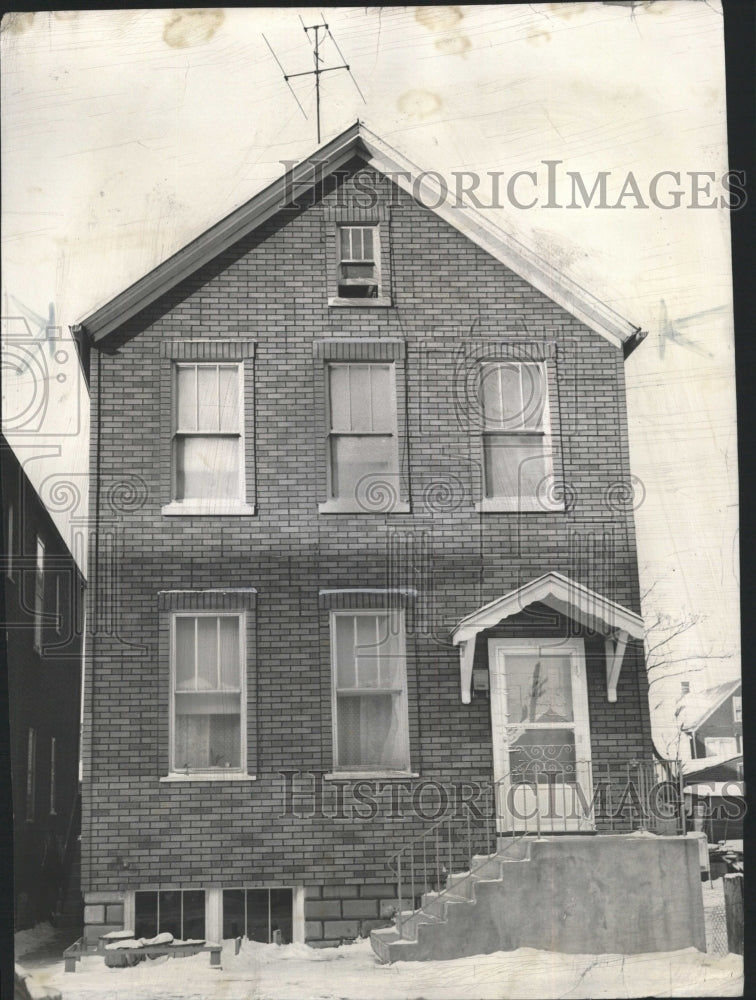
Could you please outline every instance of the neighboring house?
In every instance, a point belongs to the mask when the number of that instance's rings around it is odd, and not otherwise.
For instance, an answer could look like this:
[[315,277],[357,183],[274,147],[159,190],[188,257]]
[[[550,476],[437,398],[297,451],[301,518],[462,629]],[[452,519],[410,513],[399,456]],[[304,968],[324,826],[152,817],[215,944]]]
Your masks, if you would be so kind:
[[705,832],[710,843],[742,839],[746,803],[742,753],[737,754],[696,758],[683,762],[684,788],[686,810],[691,819],[693,828]]
[[68,916],[75,920],[78,887],[79,783],[78,778],[84,590],[84,580],[66,544],[8,442],[0,436],[0,473],[2,484],[5,620],[11,753],[11,772],[14,828],[13,847],[15,928],[23,929],[68,909]]
[[[214,939],[238,936],[329,945],[378,928],[398,902],[391,858],[442,814],[452,792],[468,799],[497,782],[499,834],[609,831],[633,828],[594,795],[653,765],[626,422],[624,360],[643,337],[639,330],[498,231],[479,213],[458,210],[434,192],[429,179],[361,125],[355,125],[87,318],[76,330],[92,347],[91,511],[95,527],[84,709],[83,866],[88,940],[115,928]],[[626,908],[633,878],[624,891],[604,895]],[[609,837],[581,841],[597,853]]]
[[689,741],[692,758],[732,756],[742,753],[742,685],[739,679],[709,688],[700,695],[686,694],[683,706],[684,715],[681,727]]

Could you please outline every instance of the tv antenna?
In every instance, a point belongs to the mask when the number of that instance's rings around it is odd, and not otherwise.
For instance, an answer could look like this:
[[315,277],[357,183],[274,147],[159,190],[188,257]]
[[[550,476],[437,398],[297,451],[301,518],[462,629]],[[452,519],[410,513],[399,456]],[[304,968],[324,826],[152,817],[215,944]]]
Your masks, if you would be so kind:
[[[294,78],[315,75],[317,136],[318,145],[321,140],[320,89],[320,77],[323,73],[340,70],[347,70],[363,102],[367,103],[348,64],[321,12],[321,23],[309,26],[305,25],[300,14],[300,21],[309,41],[310,31],[314,33],[313,53],[315,69],[309,71],[287,74],[266,37],[262,36],[276,61],[293,96],[304,116],[307,120],[307,115],[289,81]],[[330,38],[339,56],[343,61],[341,65],[333,66],[322,66],[323,59],[320,54],[320,47],[325,38]],[[321,31],[326,33],[321,37]]]

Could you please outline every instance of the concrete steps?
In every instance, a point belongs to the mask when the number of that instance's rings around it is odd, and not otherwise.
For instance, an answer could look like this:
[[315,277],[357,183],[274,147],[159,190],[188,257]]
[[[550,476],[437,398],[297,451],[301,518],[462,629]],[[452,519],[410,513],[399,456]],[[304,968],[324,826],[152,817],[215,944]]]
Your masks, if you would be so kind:
[[371,931],[371,946],[381,962],[459,957],[499,949],[502,936],[497,932],[492,935],[490,949],[476,931],[477,918],[475,912],[479,899],[501,892],[504,869],[512,865],[527,864],[529,848],[526,843],[517,840],[495,855],[475,856],[469,871],[448,874],[445,887],[441,892],[425,892],[421,898],[421,906],[415,911],[404,911],[396,916],[394,926]]

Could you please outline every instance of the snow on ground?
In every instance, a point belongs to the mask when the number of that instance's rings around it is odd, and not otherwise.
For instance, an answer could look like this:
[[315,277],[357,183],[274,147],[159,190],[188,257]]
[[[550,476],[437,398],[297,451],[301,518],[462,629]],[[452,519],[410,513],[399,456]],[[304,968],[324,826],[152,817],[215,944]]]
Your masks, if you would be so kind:
[[83,957],[74,974],[64,974],[62,961],[56,960],[34,971],[37,978],[60,989],[65,1000],[367,1000],[502,1000],[506,998],[595,998],[717,996],[742,996],[742,958],[732,955],[717,957],[689,949],[668,953],[621,956],[568,955],[530,949],[445,961],[379,964],[367,940],[335,949],[316,950],[302,945],[275,946],[245,942],[238,956],[231,941],[224,946],[222,971],[210,967],[207,953],[187,958],[159,958],[128,969],[108,969],[99,956]]

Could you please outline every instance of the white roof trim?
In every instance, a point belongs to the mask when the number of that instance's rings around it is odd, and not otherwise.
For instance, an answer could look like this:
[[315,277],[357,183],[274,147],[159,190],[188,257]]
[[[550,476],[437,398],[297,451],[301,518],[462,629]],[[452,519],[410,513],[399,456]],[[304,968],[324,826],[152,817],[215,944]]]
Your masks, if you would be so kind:
[[616,701],[616,688],[626,644],[629,637],[642,639],[644,635],[643,620],[639,615],[556,572],[551,572],[489,603],[461,620],[452,632],[452,643],[460,647],[461,694],[463,703],[468,704],[472,698],[470,690],[475,641],[478,633],[523,610],[534,603],[543,603],[569,618],[606,636],[611,636],[616,642],[611,652],[607,648],[607,694],[610,701]]
[[244,237],[313,185],[313,164],[317,163],[317,179],[327,177],[360,151],[367,155],[370,165],[393,178],[404,190],[420,195],[422,204],[439,206],[429,208],[473,242],[560,305],[577,319],[618,347],[641,335],[640,330],[609,307],[470,207],[456,207],[427,173],[408,160],[359,122],[317,150],[310,156],[90,315],[79,323],[96,344],[166,292]]

